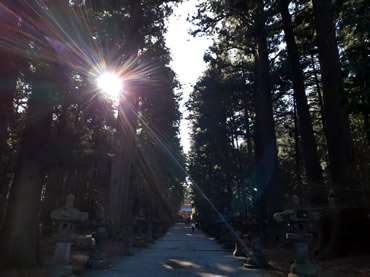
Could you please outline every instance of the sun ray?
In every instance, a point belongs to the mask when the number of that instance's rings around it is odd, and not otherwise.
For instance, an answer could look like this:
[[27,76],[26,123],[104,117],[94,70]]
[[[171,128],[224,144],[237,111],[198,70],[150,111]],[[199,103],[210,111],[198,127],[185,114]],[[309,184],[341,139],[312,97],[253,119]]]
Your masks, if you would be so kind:
[[[131,93],[132,84],[148,84],[155,85],[158,81],[153,77],[160,68],[159,61],[148,56],[142,51],[131,56],[127,56],[122,45],[109,45],[109,49],[100,36],[100,26],[87,4],[74,6],[68,5],[68,1],[60,1],[48,2],[40,0],[22,2],[21,6],[15,8],[11,6],[7,7],[0,2],[0,6],[8,20],[0,20],[0,47],[7,52],[28,60],[36,67],[39,62],[54,63],[59,64],[79,75],[90,84],[83,89],[89,91],[75,91],[82,94],[91,93],[90,100],[86,99],[83,101],[91,101],[104,90],[96,81],[108,72],[113,72],[121,81],[121,86],[127,83],[127,96]],[[115,103],[124,98],[117,97],[118,91],[123,91],[122,86],[121,89],[108,89],[105,94],[114,98]],[[150,93],[149,89],[144,93]]]

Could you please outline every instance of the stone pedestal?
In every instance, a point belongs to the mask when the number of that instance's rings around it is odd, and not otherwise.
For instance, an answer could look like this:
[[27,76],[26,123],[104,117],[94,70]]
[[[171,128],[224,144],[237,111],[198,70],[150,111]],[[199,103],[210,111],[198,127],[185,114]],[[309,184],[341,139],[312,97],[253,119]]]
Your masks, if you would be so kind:
[[162,235],[162,225],[161,227],[160,223],[155,223],[152,234],[154,239],[159,239]]
[[238,256],[236,257],[242,256],[242,257],[246,256],[247,252],[247,249],[244,241],[243,240],[242,236],[242,232],[238,230],[236,231],[235,232],[235,248],[233,254],[233,256]]
[[145,241],[148,243],[154,243],[154,241],[152,233],[152,228],[153,230],[152,224],[149,223],[146,228],[146,236]]
[[294,242],[295,254],[296,258],[293,264],[291,265],[290,270],[288,277],[317,277],[318,275],[316,270],[313,266],[309,259],[308,243],[312,240],[312,234],[307,234],[287,233],[286,236],[287,240]]
[[223,244],[223,249],[232,250],[236,249],[235,248],[235,239],[233,234],[231,230],[227,229],[226,229],[224,233],[221,236],[219,240],[219,242]]
[[250,242],[250,250],[248,254],[247,255],[247,261],[244,265],[245,267],[252,268],[262,268],[267,267],[269,266],[268,261],[261,248],[261,238],[259,234],[260,233],[249,232],[248,234],[248,238]]
[[96,227],[96,231],[92,236],[94,237],[96,244],[92,254],[90,256],[86,264],[86,268],[97,269],[105,269],[111,267],[111,263],[107,260],[104,251],[104,242],[107,237],[109,237],[109,234],[107,230],[108,223],[105,221],[104,208],[101,208],[97,219],[94,223],[95,227]]
[[122,254],[126,256],[130,256],[134,255],[132,248],[133,240],[132,242],[133,237],[133,233],[132,226],[123,226],[123,235],[124,245],[124,249]]
[[81,212],[77,209],[73,208],[74,195],[68,195],[66,200],[67,200],[65,205],[62,209],[56,210],[51,212],[51,219],[59,224],[58,229],[58,234],[55,236],[56,246],[55,254],[51,265],[48,270],[48,277],[73,277],[76,276],[72,274],[72,266],[68,263],[70,263],[70,259],[71,247],[78,235],[74,233],[75,227],[75,223],[85,221],[88,217],[88,213]]
[[288,277],[316,277],[318,276],[317,272],[310,261],[309,258],[308,244],[312,239],[312,234],[307,233],[307,223],[311,221],[316,221],[320,219],[318,213],[313,212],[303,209],[299,207],[299,198],[294,195],[292,200],[293,208],[285,211],[281,213],[274,213],[274,219],[279,222],[288,222],[291,228],[290,232],[286,234],[286,240],[293,242],[295,250],[295,262],[291,265],[290,270]]
[[136,237],[133,246],[139,248],[147,248],[148,246],[145,240],[144,227],[145,222],[145,218],[142,216],[138,216],[135,223],[136,231]]
[[140,236],[136,237],[135,241],[133,245],[134,247],[141,248],[148,248],[148,244],[146,242],[143,237],[138,237]]

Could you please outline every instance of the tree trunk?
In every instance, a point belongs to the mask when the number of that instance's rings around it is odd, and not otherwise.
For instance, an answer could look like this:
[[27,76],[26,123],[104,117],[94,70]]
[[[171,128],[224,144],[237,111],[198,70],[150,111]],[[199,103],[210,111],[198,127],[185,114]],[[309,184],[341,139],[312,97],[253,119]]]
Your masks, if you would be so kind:
[[109,195],[109,202],[108,217],[112,222],[116,233],[121,221],[129,215],[125,215],[128,203],[128,195],[130,184],[130,177],[135,150],[136,129],[137,123],[137,116],[135,112],[137,104],[127,103],[128,99],[125,99],[126,102],[120,104],[119,113],[117,120],[118,149],[115,156],[112,161],[112,166],[111,181]]
[[52,211],[61,207],[65,203],[61,203],[61,200],[65,200],[62,197],[66,195],[62,193],[62,186],[65,173],[65,167],[59,164],[55,164],[50,168],[48,170],[48,177],[46,182],[46,186],[45,197],[42,203],[40,215],[43,225],[51,225],[51,220],[50,215]]
[[[129,209],[129,193],[131,172],[135,150],[135,146],[137,122],[138,90],[137,86],[134,81],[125,83],[126,97],[119,105],[117,124],[117,132],[119,139],[119,144],[116,156],[112,162],[112,172],[109,196],[108,219],[114,223],[112,231],[117,232],[121,221],[125,221],[125,218],[130,217],[126,214]],[[130,0],[130,8],[131,22],[128,37],[131,38],[124,48],[127,60],[132,59],[137,57],[140,48],[141,36],[139,30],[142,23],[143,12],[139,2]]]
[[355,178],[355,165],[352,140],[350,130],[348,115],[346,111],[346,99],[344,93],[344,88],[335,33],[335,28],[332,17],[331,5],[331,1],[327,0],[312,0],[314,13],[321,70],[324,102],[324,109],[327,126],[327,133],[328,151],[330,163],[330,169],[333,193],[332,202],[333,208],[333,226],[329,244],[327,249],[327,253],[336,254],[342,254],[349,250],[356,240],[362,237],[364,231],[361,232],[361,222],[367,219],[363,215],[361,199],[361,192]]
[[294,101],[294,114],[293,112],[294,120],[294,131],[295,151],[295,156],[296,176],[296,185],[297,185],[299,189],[298,190],[300,193],[302,198],[306,200],[306,195],[303,195],[304,192],[303,187],[302,177],[301,170],[301,159],[300,142],[300,138],[298,129],[299,129],[298,119],[297,112],[297,108],[296,101]]
[[[48,177],[46,181],[46,185],[45,198],[41,206],[41,210],[40,214],[41,220],[44,225],[50,225],[52,222],[50,216],[51,212],[56,209],[60,207],[64,204],[66,194],[63,193],[63,189],[64,177],[66,174],[66,165],[61,163],[57,162],[51,165],[48,169]],[[58,123],[56,127],[56,137],[61,138],[66,136],[67,114],[68,107],[66,103],[63,103],[60,109],[60,115],[58,119]]]
[[299,124],[298,124],[301,137],[301,142],[304,162],[310,193],[310,201],[313,206],[326,207],[328,206],[328,202],[327,198],[328,194],[324,184],[321,165],[317,151],[316,142],[313,131],[311,118],[304,85],[303,72],[300,65],[298,51],[294,36],[292,23],[288,8],[290,0],[280,0],[280,10],[282,17],[285,39],[287,44],[288,60],[292,77],[294,95],[296,102]]
[[123,150],[123,156],[124,168],[122,168],[122,175],[123,193],[123,198],[121,207],[122,213],[122,220],[125,225],[129,225],[133,222],[130,222],[131,215],[129,213],[130,209],[129,200],[130,194],[129,196],[130,187],[132,183],[133,166],[136,160],[135,156],[137,135],[136,133],[137,125],[137,113],[138,101],[136,97],[133,98],[134,103],[125,103],[123,110],[125,117],[124,121],[128,123],[127,124],[124,130],[123,139],[124,143]]
[[[303,72],[301,66],[300,67],[299,55],[294,35],[291,17],[288,7],[290,0],[280,0],[280,10],[282,17],[284,31],[288,54],[288,60],[292,77],[294,95],[296,102],[296,107],[298,115],[299,129],[301,136],[301,143],[303,155],[303,159],[305,167],[308,184],[309,202],[313,207],[328,208],[328,191],[324,183],[322,171],[319,156],[317,152],[317,146],[312,126],[312,122],[307,101],[304,84]],[[329,217],[321,220],[319,237],[320,237],[319,249],[322,249],[326,246],[329,240],[329,232],[330,226]]]
[[33,267],[38,265],[38,261],[39,215],[42,185],[44,177],[43,147],[48,139],[51,126],[52,116],[52,108],[50,105],[50,93],[54,91],[53,85],[39,73],[33,82],[31,95],[29,101],[26,123],[19,156],[16,167],[14,181],[11,191],[8,209],[1,237],[3,241],[1,245],[2,249],[1,253],[4,266],[14,268]]
[[326,138],[327,136],[327,132],[326,121],[324,113],[323,97],[322,96],[320,83],[318,75],[318,71],[316,69],[314,56],[315,55],[311,54],[311,58],[312,66],[314,77],[316,90],[317,92],[320,109],[320,112],[322,124],[325,135]]
[[258,193],[261,197],[261,220],[268,220],[270,226],[275,226],[269,229],[268,234],[270,240],[276,239],[278,231],[272,217],[274,213],[281,210],[281,198],[282,192],[279,187],[278,174],[278,169],[277,148],[272,107],[271,82],[269,72],[268,50],[267,46],[265,25],[264,19],[263,1],[258,1],[258,7],[256,15],[256,22],[258,31],[256,36],[256,40],[258,49],[255,59],[256,88],[255,93],[255,120],[256,132],[255,147],[256,169],[256,176]]
[[[325,142],[327,143],[327,136],[328,138],[327,131],[326,120],[324,112],[324,108],[323,99],[321,91],[321,87],[319,77],[319,73],[316,68],[315,63],[315,59],[314,54],[311,54],[311,58],[313,73],[314,74],[315,86],[319,103],[321,119],[323,130],[325,138]],[[323,159],[324,159],[326,163],[330,168],[330,164],[327,152],[325,152]]]

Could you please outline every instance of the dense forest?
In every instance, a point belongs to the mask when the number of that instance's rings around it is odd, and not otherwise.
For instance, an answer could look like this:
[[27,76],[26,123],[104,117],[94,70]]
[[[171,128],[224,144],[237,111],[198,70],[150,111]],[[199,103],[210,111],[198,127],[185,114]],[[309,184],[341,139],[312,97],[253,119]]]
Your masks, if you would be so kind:
[[[89,220],[94,219],[101,207],[105,207],[111,239],[121,239],[123,226],[136,226],[138,217],[144,217],[148,225],[160,222],[166,226],[176,221],[184,196],[190,194],[195,210],[194,220],[203,226],[220,218],[246,225],[254,218],[268,246],[282,237],[281,226],[273,221],[273,214],[290,207],[290,198],[298,194],[304,207],[319,212],[317,252],[324,257],[332,257],[358,250],[370,250],[370,37],[370,9],[366,0],[265,0],[218,0],[202,1],[197,5],[198,13],[189,17],[193,25],[192,36],[212,36],[213,44],[204,55],[207,68],[194,87],[187,104],[191,126],[191,149],[187,156],[183,153],[179,136],[181,87],[170,65],[171,57],[165,41],[166,20],[180,0],[165,1],[157,0],[40,0],[36,1],[0,0],[0,264],[10,268],[33,267],[40,265],[39,252],[40,235],[56,229],[50,218],[51,211],[62,207],[68,194],[75,195],[75,208],[89,213]],[[96,79],[105,72],[114,72],[124,83],[117,98],[102,93]]]
[[[75,196],[75,205],[79,210],[88,212],[90,219],[94,219],[100,206],[106,207],[106,215],[112,226],[112,235],[121,225],[134,225],[136,216],[145,216],[147,221],[172,222],[177,215],[183,199],[184,174],[173,164],[173,159],[184,162],[178,134],[181,114],[178,109],[179,95],[174,92],[179,85],[174,73],[169,67],[170,57],[164,41],[165,20],[171,13],[170,1],[1,1],[0,53],[1,57],[0,160],[0,192],[1,254],[3,264],[9,267],[36,266],[38,262],[39,223],[45,231],[50,224],[50,212],[63,206],[67,195],[71,193]],[[113,71],[124,81],[124,88],[119,99],[108,97],[99,91],[96,78],[105,71]]]
[[243,219],[244,224],[256,217],[266,239],[272,242],[281,236],[272,218],[274,213],[289,208],[292,195],[299,195],[303,206],[319,212],[321,216],[319,227],[319,246],[322,256],[333,256],[347,253],[354,248],[368,248],[369,236],[369,215],[370,129],[369,121],[370,103],[370,74],[369,7],[366,1],[332,1],[328,0],[298,1],[204,1],[198,5],[198,13],[191,19],[194,24],[193,35],[209,35],[214,37],[214,44],[204,56],[209,68],[198,81],[187,104],[192,124],[192,144],[189,156],[189,173],[200,189],[192,189],[198,220],[202,222],[218,219],[218,213],[202,199],[204,192],[218,211],[228,220]]

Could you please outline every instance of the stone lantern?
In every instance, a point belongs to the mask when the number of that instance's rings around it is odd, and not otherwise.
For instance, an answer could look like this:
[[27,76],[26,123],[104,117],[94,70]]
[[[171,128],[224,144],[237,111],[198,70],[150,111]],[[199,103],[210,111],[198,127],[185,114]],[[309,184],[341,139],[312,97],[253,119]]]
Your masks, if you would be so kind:
[[104,241],[109,235],[107,228],[108,224],[105,220],[105,209],[101,206],[97,219],[93,223],[96,228],[96,232],[92,236],[94,237],[96,244],[93,252],[90,256],[86,264],[86,268],[99,269],[105,269],[111,267],[110,262],[106,258],[104,251]]
[[318,213],[303,209],[299,206],[300,202],[299,197],[294,195],[292,198],[292,209],[286,210],[283,212],[274,214],[274,219],[279,222],[286,222],[289,224],[290,228],[289,232],[286,235],[286,239],[294,243],[295,251],[295,262],[291,265],[290,270],[288,277],[317,277],[318,275],[316,270],[313,266],[309,259],[308,243],[312,240],[312,234],[307,232],[307,226],[308,222],[314,221],[318,221],[320,217]]
[[122,227],[124,245],[124,249],[122,253],[122,254],[126,256],[130,256],[134,255],[134,253],[132,249],[133,241],[132,242],[133,234],[133,230],[132,226],[128,225],[126,225]]
[[261,234],[259,230],[259,224],[254,216],[247,222],[247,225],[249,230],[246,235],[245,238],[249,241],[249,245],[250,249],[247,254],[247,260],[245,264],[244,263],[244,267],[251,268],[264,268],[269,266],[268,261],[265,255],[262,250],[261,245]]
[[154,219],[153,224],[153,230],[152,234],[154,239],[159,239],[161,237],[162,233],[162,227],[160,221],[158,219]]
[[152,224],[149,222],[146,227],[146,236],[145,241],[149,243],[154,243],[154,239],[152,234],[153,228]]
[[234,233],[235,241],[235,246],[233,254],[233,256],[239,257],[240,256],[246,256],[247,252],[246,248],[245,243],[242,239],[242,233],[240,230],[236,230]]
[[134,247],[143,248],[147,248],[148,246],[145,240],[144,229],[145,223],[145,219],[143,211],[141,209],[140,214],[140,215],[136,217],[135,225],[136,229],[136,236],[134,244]]
[[84,212],[81,212],[77,209],[73,208],[74,196],[70,193],[66,198],[66,203],[64,207],[58,210],[51,211],[51,219],[58,223],[58,233],[55,235],[56,247],[54,258],[51,266],[48,271],[48,277],[73,277],[72,271],[72,267],[69,263],[70,261],[70,257],[71,247],[75,240],[78,236],[78,234],[74,233],[76,223],[86,221],[88,218],[88,213]]

